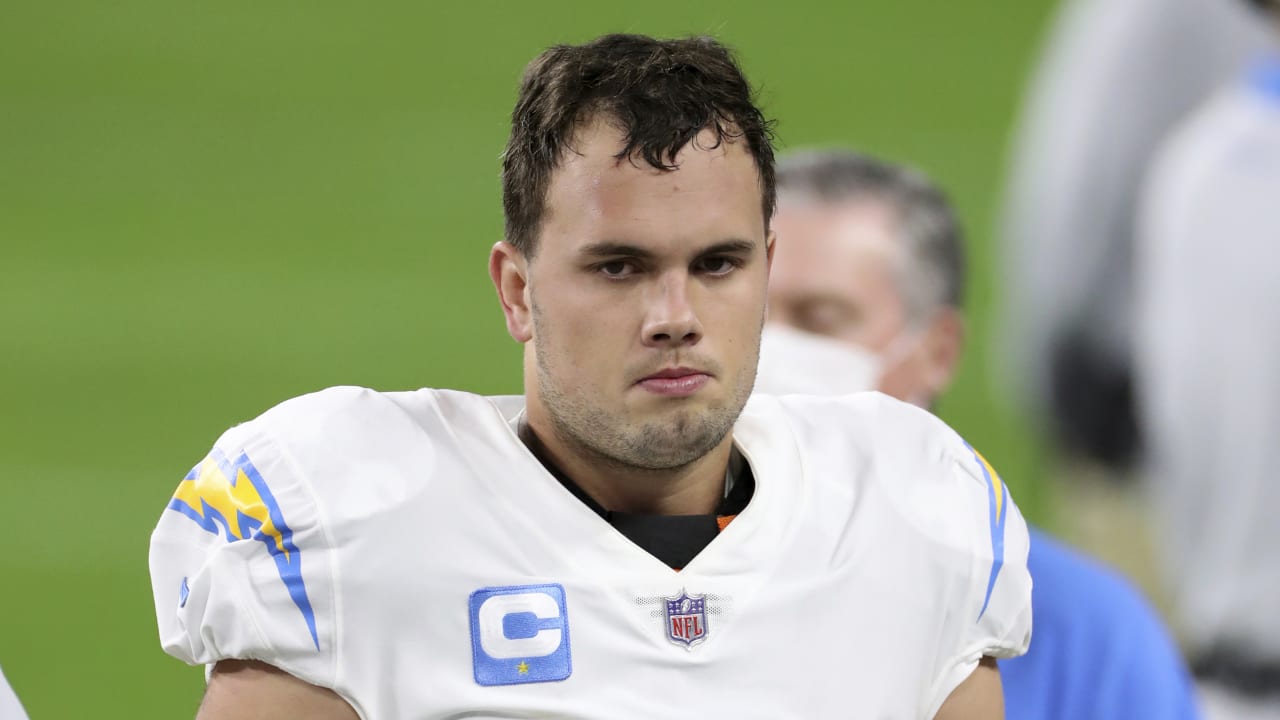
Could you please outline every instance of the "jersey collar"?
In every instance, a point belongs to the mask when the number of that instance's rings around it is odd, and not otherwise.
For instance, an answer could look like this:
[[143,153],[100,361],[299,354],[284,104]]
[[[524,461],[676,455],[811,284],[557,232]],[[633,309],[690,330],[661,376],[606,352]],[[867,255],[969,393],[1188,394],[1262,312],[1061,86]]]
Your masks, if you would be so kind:
[[[477,431],[480,444],[492,451],[468,458],[490,498],[509,507],[514,516],[529,521],[530,530],[544,537],[548,543],[572,549],[565,559],[600,576],[601,567],[628,578],[661,576],[674,582],[705,573],[728,579],[759,579],[762,568],[773,567],[793,532],[797,504],[804,502],[806,481],[791,428],[773,398],[752,397],[734,428],[734,442],[754,481],[746,508],[678,573],[647,552],[641,550],[573,493],[542,463],[518,436],[519,413],[523,406],[522,398],[487,398],[463,393],[434,391],[444,415]],[[472,422],[488,414],[499,422]],[[730,492],[728,506],[744,494]],[[546,518],[555,518],[554,529],[547,524]]]

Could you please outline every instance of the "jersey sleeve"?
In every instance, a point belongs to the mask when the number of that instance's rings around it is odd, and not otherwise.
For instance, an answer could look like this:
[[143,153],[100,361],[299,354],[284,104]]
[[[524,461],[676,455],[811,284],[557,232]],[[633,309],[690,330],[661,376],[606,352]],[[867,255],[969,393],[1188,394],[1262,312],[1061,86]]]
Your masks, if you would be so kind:
[[0,718],[7,720],[27,720],[28,717],[22,705],[14,692],[7,682],[2,670],[0,670]]
[[253,659],[265,662],[314,684],[331,687],[334,673],[333,557],[314,497],[296,465],[259,419],[236,427],[223,434],[206,457],[182,478],[163,512],[151,538],[149,562],[161,642],[165,651],[189,664],[208,664],[225,659]]
[[1025,654],[1030,644],[1032,624],[1031,595],[1032,580],[1027,567],[1029,540],[1026,523],[995,468],[975,449],[951,432],[943,451],[943,464],[952,486],[947,494],[954,505],[954,526],[946,532],[948,545],[965,551],[958,555],[949,612],[953,615],[944,626],[944,635],[932,675],[935,679],[925,717],[933,717],[950,693],[974,671],[983,655],[1003,660]]

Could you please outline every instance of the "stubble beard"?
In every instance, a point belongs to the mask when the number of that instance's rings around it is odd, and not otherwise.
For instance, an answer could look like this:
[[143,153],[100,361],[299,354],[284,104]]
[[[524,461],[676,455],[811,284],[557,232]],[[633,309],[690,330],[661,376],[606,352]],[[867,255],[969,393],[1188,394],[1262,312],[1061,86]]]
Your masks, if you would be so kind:
[[731,382],[731,392],[724,402],[703,407],[675,410],[653,420],[630,420],[620,409],[612,412],[592,400],[589,389],[570,383],[558,383],[550,340],[538,306],[533,303],[533,316],[535,327],[534,340],[540,397],[557,437],[574,450],[601,463],[628,470],[671,471],[690,465],[716,448],[729,433],[745,405],[754,384],[754,364],[747,364]]

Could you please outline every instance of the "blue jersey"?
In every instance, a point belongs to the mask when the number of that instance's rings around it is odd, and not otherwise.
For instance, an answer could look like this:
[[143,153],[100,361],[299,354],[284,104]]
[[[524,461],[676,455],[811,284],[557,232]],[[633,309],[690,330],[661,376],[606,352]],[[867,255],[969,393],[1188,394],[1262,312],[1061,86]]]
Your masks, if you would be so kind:
[[1182,657],[1157,615],[1138,591],[1116,573],[1033,529],[1028,564],[1033,580],[1032,603],[1035,628],[1030,650],[1024,656],[1000,662],[1007,717],[1011,720],[1132,720],[1193,720],[1200,717],[1191,680]]

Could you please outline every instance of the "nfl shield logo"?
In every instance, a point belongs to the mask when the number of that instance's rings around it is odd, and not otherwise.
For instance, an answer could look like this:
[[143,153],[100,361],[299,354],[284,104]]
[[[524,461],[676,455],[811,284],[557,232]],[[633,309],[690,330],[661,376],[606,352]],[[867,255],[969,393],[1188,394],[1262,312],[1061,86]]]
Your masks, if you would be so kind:
[[666,603],[666,631],[668,639],[672,642],[690,649],[696,644],[704,640],[708,630],[705,608],[705,596],[695,595],[691,596],[683,589],[678,597],[664,598]]

